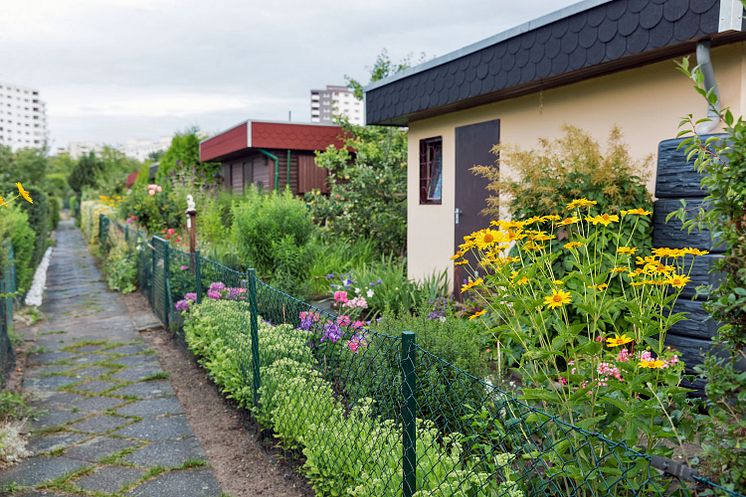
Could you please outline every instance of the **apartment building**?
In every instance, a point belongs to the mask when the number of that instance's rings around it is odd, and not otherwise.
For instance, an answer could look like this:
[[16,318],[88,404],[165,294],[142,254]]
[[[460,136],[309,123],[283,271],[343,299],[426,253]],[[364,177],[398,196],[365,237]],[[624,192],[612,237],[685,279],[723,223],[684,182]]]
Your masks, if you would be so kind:
[[311,90],[311,122],[318,123],[332,123],[335,117],[346,116],[352,124],[364,125],[364,106],[361,100],[356,99],[352,91],[347,86],[333,85],[327,85],[325,89],[321,89]]
[[40,98],[38,89],[8,83],[0,82],[0,144],[8,146],[14,150],[25,148],[38,148],[46,146],[48,136],[46,110],[46,105]]

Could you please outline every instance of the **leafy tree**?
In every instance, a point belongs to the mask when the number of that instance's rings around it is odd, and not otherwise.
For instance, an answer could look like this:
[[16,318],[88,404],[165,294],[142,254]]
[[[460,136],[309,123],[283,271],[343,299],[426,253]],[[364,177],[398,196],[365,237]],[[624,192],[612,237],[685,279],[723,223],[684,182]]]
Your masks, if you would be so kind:
[[72,190],[79,196],[85,187],[94,185],[96,177],[103,169],[103,162],[97,157],[96,153],[92,151],[87,154],[82,155],[68,177],[68,182]]
[[[370,69],[370,73],[369,84],[386,78],[409,68],[411,65],[412,54],[408,55],[402,60],[398,62],[392,61],[386,49],[383,49]],[[362,100],[364,95],[364,85],[355,79],[349,76],[345,76],[349,87],[353,90],[354,95],[358,100]],[[423,62],[426,54],[422,53],[417,63]]]
[[200,137],[198,128],[192,128],[175,134],[168,149],[160,156],[157,179],[158,183],[167,183],[182,178],[182,183],[189,182],[196,182],[204,184],[212,184],[215,180],[219,167],[219,163],[201,163],[199,157],[199,149]]

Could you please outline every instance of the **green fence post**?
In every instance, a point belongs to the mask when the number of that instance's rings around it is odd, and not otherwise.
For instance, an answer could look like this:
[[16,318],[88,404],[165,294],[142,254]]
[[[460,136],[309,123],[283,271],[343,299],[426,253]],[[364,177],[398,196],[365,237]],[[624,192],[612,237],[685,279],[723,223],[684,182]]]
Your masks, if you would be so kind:
[[249,301],[250,303],[250,323],[251,345],[252,362],[253,384],[253,402],[255,407],[258,406],[259,400],[260,377],[259,360],[258,327],[257,292],[256,275],[254,268],[248,270]]
[[409,330],[402,333],[401,346],[402,394],[402,416],[403,476],[403,497],[412,497],[416,490],[416,385],[415,362],[415,334]]
[[169,242],[162,242],[164,247],[163,262],[164,266],[163,271],[164,299],[164,313],[165,327],[168,328],[170,320],[170,312],[171,308],[170,303],[169,281],[170,273],[170,263]]
[[202,299],[202,283],[201,266],[201,262],[200,251],[196,250],[193,254],[194,260],[195,282],[195,287],[196,299],[197,303],[201,303]]
[[125,241],[128,245],[129,241],[129,227],[130,226],[126,225],[124,227],[124,233]]

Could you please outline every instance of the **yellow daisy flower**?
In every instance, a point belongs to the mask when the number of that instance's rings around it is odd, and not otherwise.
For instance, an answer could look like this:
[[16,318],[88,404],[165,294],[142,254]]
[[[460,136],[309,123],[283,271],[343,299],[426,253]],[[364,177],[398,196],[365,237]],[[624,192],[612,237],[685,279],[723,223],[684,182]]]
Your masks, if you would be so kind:
[[652,359],[648,360],[643,360],[638,363],[640,368],[655,369],[660,369],[666,366],[666,362],[662,360],[658,359]]
[[633,339],[625,334],[623,335],[606,339],[606,345],[609,347],[616,347],[621,346],[633,341]]
[[471,280],[465,284],[461,286],[461,293],[464,293],[469,290],[475,287],[482,285],[484,282],[482,278],[478,278],[475,280]]
[[612,273],[617,274],[622,273],[628,271],[628,268],[624,267],[615,267],[611,269],[611,271]]
[[634,208],[636,209],[625,210],[621,210],[622,217],[623,216],[632,215],[647,216],[652,214],[652,211],[648,211],[642,208]]
[[571,217],[564,218],[563,220],[559,222],[560,227],[561,226],[566,226],[578,223],[581,219],[575,216],[571,216]]
[[581,199],[576,199],[567,204],[566,209],[569,210],[573,210],[579,208],[583,208],[592,206],[597,204],[597,202],[589,200],[586,198],[579,198]]
[[677,288],[681,289],[690,281],[690,277],[685,275],[672,275],[663,282]]
[[619,221],[619,216],[614,214],[609,214],[605,213],[600,215],[594,216],[589,216],[585,219],[594,225],[601,224],[606,227],[610,225],[611,223]]
[[19,182],[15,184],[21,197],[23,198],[29,203],[33,204],[33,200],[29,192],[24,189],[23,185]]
[[482,310],[476,312],[470,316],[469,317],[468,319],[470,320],[474,320],[487,313],[486,309],[482,309]]
[[567,292],[560,289],[558,290],[552,290],[552,294],[544,298],[544,303],[551,309],[563,306],[571,302],[571,294]]
[[567,249],[574,249],[582,246],[582,243],[573,241],[574,242],[569,242],[564,245],[564,248]]
[[632,255],[636,253],[638,248],[634,247],[628,247],[622,246],[624,247],[620,247],[617,249],[617,253],[624,255]]

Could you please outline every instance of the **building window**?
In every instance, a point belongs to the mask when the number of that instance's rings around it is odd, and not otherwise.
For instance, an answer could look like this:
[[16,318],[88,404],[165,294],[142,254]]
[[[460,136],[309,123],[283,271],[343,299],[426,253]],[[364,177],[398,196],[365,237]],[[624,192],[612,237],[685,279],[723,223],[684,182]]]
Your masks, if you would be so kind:
[[420,140],[420,204],[441,204],[442,200],[442,137]]

